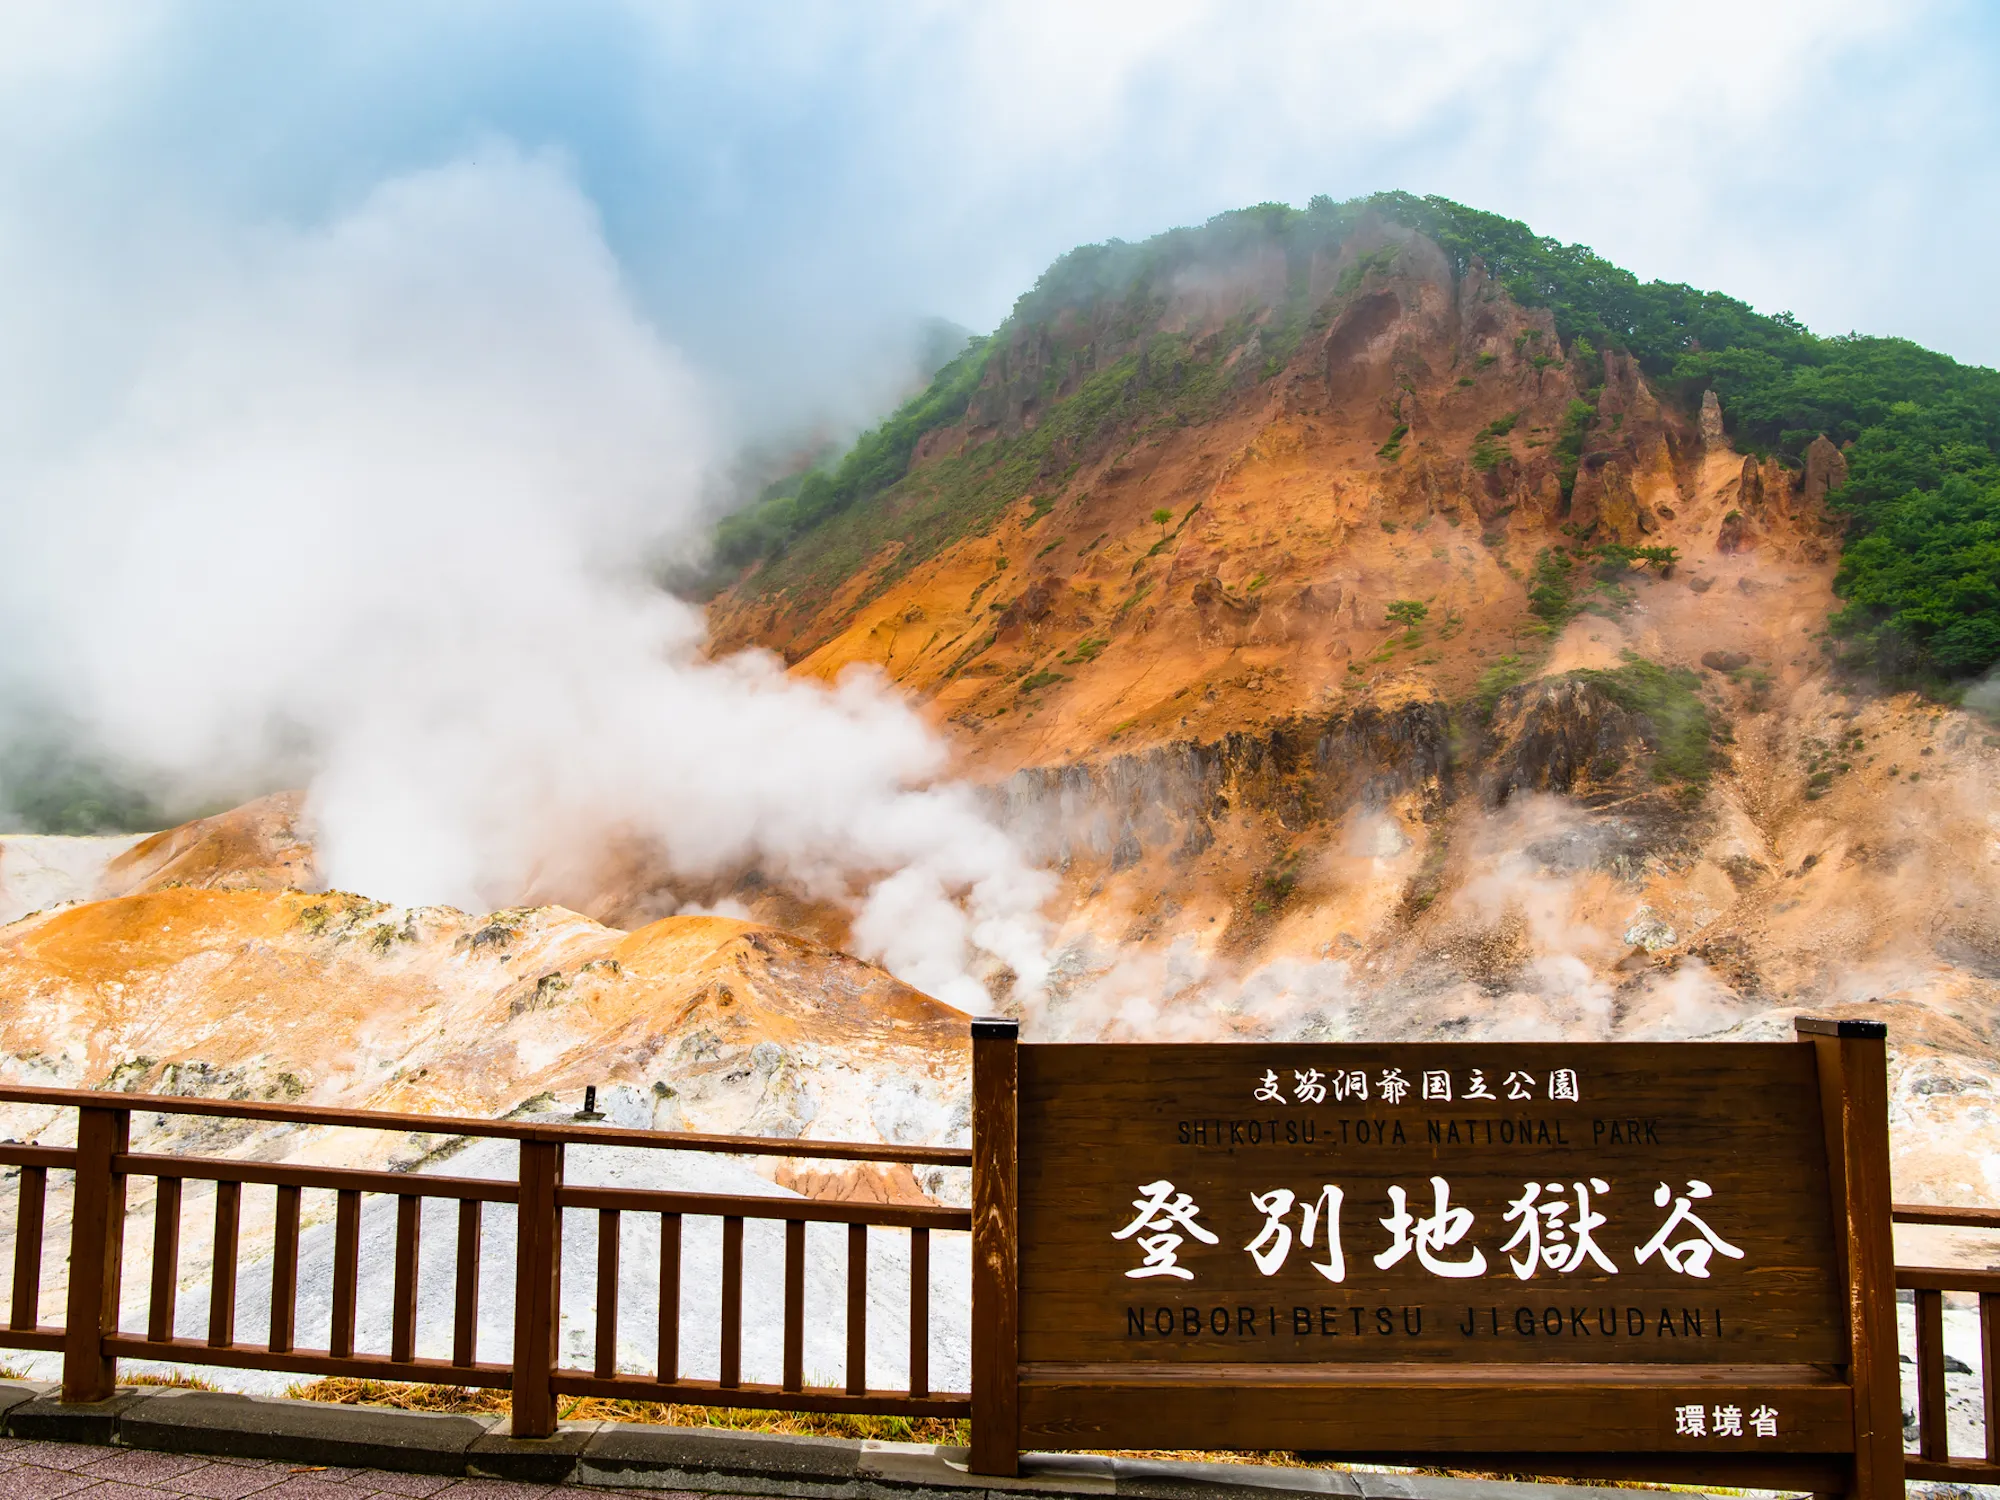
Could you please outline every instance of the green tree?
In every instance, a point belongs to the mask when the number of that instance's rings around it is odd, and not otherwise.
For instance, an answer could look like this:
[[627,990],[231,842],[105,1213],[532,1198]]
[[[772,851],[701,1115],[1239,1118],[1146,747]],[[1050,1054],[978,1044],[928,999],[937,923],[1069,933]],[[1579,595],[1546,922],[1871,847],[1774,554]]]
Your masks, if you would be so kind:
[[1421,601],[1412,599],[1399,599],[1391,602],[1387,607],[1386,614],[1390,624],[1404,626],[1406,636],[1413,635],[1428,615],[1428,605]]
[[1172,510],[1165,508],[1158,508],[1151,513],[1150,520],[1161,529],[1161,540],[1165,539],[1166,529],[1173,519]]

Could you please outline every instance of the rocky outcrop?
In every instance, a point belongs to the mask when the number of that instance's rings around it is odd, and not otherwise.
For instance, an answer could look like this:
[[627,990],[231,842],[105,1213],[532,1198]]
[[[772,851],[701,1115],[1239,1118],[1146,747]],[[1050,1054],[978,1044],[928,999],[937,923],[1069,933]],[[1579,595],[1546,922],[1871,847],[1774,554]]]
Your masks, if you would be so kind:
[[1642,736],[1632,717],[1589,681],[1558,679],[1517,687],[1500,701],[1495,713],[1495,753],[1485,780],[1490,801],[1499,805],[1523,790],[1573,794],[1593,783],[1610,783],[1627,767]]
[[1704,450],[1713,450],[1725,447],[1726,439],[1722,410],[1719,398],[1713,389],[1704,390],[1699,415],[1699,433]]
[[1106,860],[1115,870],[1135,863],[1149,851],[1168,850],[1180,859],[1198,855],[1214,843],[1214,821],[1235,811],[1272,816],[1282,828],[1298,831],[1344,812],[1350,805],[1376,805],[1416,788],[1444,791],[1451,760],[1448,708],[1434,700],[1384,710],[1369,704],[1350,713],[1278,723],[1263,733],[1238,733],[1210,743],[1174,742],[1129,755],[1020,771],[994,792],[1000,816],[1043,857],[1064,866],[1079,858]]
[[1805,453],[1800,492],[1800,498],[1807,506],[1822,506],[1830,492],[1838,490],[1847,483],[1848,465],[1845,455],[1822,433],[1808,447]]

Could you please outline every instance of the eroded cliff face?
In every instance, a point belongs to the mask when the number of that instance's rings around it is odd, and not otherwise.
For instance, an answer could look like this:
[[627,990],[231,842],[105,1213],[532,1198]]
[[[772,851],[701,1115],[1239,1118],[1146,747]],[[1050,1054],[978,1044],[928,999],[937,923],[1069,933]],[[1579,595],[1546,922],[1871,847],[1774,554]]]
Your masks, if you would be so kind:
[[[1974,1202],[2000,1191],[1990,1056],[2000,1004],[1996,736],[1963,712],[1835,679],[1821,652],[1839,531],[1826,499],[1846,475],[1840,449],[1821,439],[1798,470],[1731,451],[1714,398],[1685,411],[1624,355],[1561,343],[1548,313],[1516,306],[1476,262],[1460,274],[1423,238],[1378,224],[1305,269],[1258,256],[1164,288],[1148,324],[1088,307],[1013,333],[959,427],[933,436],[892,508],[937,464],[1071,418],[1060,403],[1126,359],[1135,418],[1053,446],[1004,513],[922,558],[893,542],[828,591],[770,590],[750,575],[712,606],[719,642],[767,645],[819,677],[867,665],[918,697],[1017,830],[1066,876],[1054,981],[1043,1001],[998,993],[1049,1037],[1777,1036],[1799,1010],[1885,1016],[1896,1044],[1899,1190]],[[1204,389],[1201,420],[1161,419],[1159,356],[1166,347]],[[1414,627],[1390,617],[1396,600],[1425,606]]]

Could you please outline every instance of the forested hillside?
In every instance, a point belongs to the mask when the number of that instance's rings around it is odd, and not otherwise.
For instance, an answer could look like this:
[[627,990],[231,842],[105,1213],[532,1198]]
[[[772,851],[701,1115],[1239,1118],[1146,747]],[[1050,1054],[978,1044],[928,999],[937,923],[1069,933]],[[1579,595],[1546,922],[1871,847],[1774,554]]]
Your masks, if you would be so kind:
[[[1536,363],[1582,365],[1604,350],[1628,352],[1663,395],[1694,413],[1708,389],[1717,393],[1736,447],[1796,465],[1819,434],[1847,449],[1848,481],[1829,501],[1847,522],[1833,630],[1844,660],[1892,678],[1946,680],[1985,671],[2000,657],[2000,376],[1892,337],[1815,335],[1788,314],[1766,315],[1725,294],[1637,278],[1584,247],[1537,236],[1526,225],[1445,200],[1390,192],[1340,203],[1318,196],[1303,211],[1267,203],[1143,241],[1079,247],[1054,263],[991,339],[976,341],[930,385],[832,466],[780,484],[719,528],[718,556],[732,568],[762,562],[755,588],[831,592],[872,552],[895,541],[906,566],[990,522],[1025,490],[1062,479],[1086,448],[1115,432],[1200,422],[1225,385],[1252,375],[1272,380],[1320,315],[1308,290],[1308,269],[1371,217],[1418,231],[1442,247],[1461,277],[1477,262],[1519,305],[1551,310],[1561,348],[1536,350]],[[995,352],[1021,335],[1082,318],[1133,335],[1131,353],[1087,372],[1052,363],[1042,374],[1045,400],[1031,424],[915,467],[926,437],[965,420]],[[1285,294],[1215,340],[1151,329],[1174,279],[1261,253],[1284,257]],[[886,510],[877,499],[898,488],[924,492]],[[1346,273],[1357,280],[1372,268],[1357,262]],[[1569,444],[1585,441],[1581,413]]]

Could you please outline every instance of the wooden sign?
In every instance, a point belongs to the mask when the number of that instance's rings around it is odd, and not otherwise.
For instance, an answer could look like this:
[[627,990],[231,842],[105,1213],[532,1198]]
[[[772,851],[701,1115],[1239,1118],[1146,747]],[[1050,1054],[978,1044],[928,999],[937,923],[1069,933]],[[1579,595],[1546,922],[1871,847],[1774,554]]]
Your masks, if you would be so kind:
[[[1680,1478],[1844,1491],[1900,1462],[1880,1027],[1843,1022],[1798,1043],[1018,1046],[1003,1022],[975,1025],[975,1466],[1006,1473],[1023,1447],[1285,1449],[1408,1462],[1441,1458],[1516,1471]],[[1895,1408],[1889,1438],[1875,1432],[1883,1399]]]

